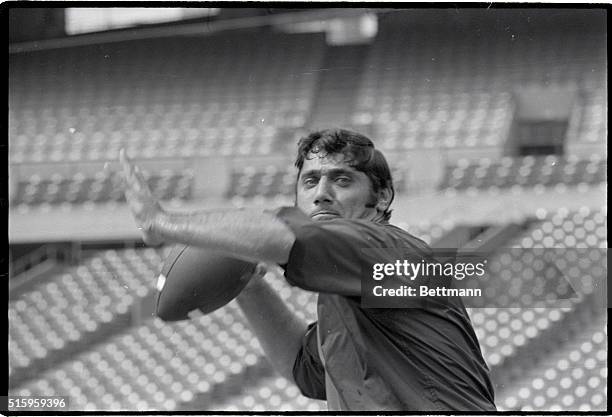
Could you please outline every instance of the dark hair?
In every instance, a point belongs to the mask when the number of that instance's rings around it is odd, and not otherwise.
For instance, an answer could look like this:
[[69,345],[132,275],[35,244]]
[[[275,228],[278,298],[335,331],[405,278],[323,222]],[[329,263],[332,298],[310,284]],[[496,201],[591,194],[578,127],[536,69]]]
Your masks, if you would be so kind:
[[[295,165],[298,169],[298,180],[305,160],[312,154],[322,157],[328,154],[342,154],[345,158],[344,162],[353,168],[364,173],[371,181],[373,188],[373,193],[377,194],[381,189],[389,189],[391,193],[390,205],[394,198],[395,193],[389,166],[383,154],[375,148],[373,143],[368,137],[355,132],[343,129],[328,129],[313,132],[298,141],[298,151]],[[387,209],[383,214],[383,220],[389,220],[391,216],[391,210]]]

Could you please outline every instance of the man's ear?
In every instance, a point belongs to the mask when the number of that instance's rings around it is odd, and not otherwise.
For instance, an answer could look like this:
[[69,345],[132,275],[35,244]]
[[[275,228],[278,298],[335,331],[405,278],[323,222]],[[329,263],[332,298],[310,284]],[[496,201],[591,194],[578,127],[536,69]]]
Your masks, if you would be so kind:
[[378,200],[376,206],[377,211],[385,212],[388,209],[391,202],[392,194],[391,190],[388,188],[384,188],[378,191]]

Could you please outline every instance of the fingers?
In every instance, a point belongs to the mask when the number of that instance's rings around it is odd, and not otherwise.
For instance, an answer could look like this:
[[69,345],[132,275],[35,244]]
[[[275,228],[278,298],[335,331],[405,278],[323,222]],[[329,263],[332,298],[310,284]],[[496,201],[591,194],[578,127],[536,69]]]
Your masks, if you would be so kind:
[[119,152],[119,158],[122,168],[124,176],[128,182],[133,182],[130,180],[137,176],[135,175],[138,168],[132,164],[124,148],[121,148]]
[[[132,163],[129,158],[126,151],[122,148],[119,153],[119,162],[121,166],[121,174],[117,176],[123,189],[126,199],[126,201],[142,235],[144,243],[150,246],[158,246],[164,242],[162,238],[152,231],[150,229],[156,215],[161,209],[159,203],[153,195],[150,189],[143,173],[140,168]],[[104,167],[105,170],[109,170],[108,162]]]
[[129,159],[125,150],[125,149],[121,148],[119,154],[119,159],[122,166],[124,177],[129,185],[137,191],[140,189],[138,182],[134,180],[134,168]]
[[144,176],[144,175],[138,166],[133,167],[133,173],[134,175],[137,179],[136,185],[139,185],[138,189],[140,189],[144,187],[145,189],[148,188],[147,181]]
[[147,182],[140,168],[132,163],[127,154],[124,148],[121,148],[119,154],[119,159],[122,166],[123,174],[125,180],[128,186],[128,189],[131,189],[136,192],[139,193],[143,191],[148,191],[148,187]]

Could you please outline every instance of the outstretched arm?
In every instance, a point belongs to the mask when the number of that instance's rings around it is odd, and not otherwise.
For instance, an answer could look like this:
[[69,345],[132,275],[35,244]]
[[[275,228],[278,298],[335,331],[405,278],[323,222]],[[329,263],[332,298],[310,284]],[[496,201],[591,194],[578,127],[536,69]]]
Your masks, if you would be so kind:
[[125,182],[125,196],[145,241],[148,245],[157,245],[167,241],[186,244],[225,252],[247,260],[283,264],[287,262],[295,237],[291,230],[271,213],[256,209],[212,210],[187,213],[171,213],[164,210],[152,195],[139,168],[131,163],[124,150],[120,151],[120,161],[123,167],[123,175]]
[[247,260],[283,264],[287,262],[295,237],[289,228],[272,214],[256,209],[236,209],[232,210],[208,210],[184,214],[161,211],[156,217],[151,226],[150,230],[165,240],[226,252]]
[[[158,245],[166,241],[181,243],[226,252],[234,256],[258,262],[286,264],[295,239],[295,235],[285,224],[270,213],[255,209],[243,210],[212,210],[187,213],[170,213],[164,210],[152,195],[139,168],[131,163],[124,151],[120,151],[120,161],[122,165],[126,198],[137,224],[143,235],[143,240],[150,245]],[[301,340],[306,331],[307,325],[293,313],[271,287],[262,278],[267,270],[261,263],[252,276],[244,276],[250,281],[238,296],[237,301],[273,366],[282,375],[293,382],[293,367],[301,345]]]

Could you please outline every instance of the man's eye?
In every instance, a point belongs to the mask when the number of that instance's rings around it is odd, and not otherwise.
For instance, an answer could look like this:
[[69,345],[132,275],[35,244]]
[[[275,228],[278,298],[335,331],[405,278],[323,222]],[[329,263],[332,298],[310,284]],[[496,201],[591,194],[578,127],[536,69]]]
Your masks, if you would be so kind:
[[316,185],[317,181],[317,179],[313,177],[307,177],[302,180],[303,185],[307,187],[311,187]]
[[337,177],[335,181],[340,185],[346,185],[350,184],[351,180],[350,178],[346,177]]

